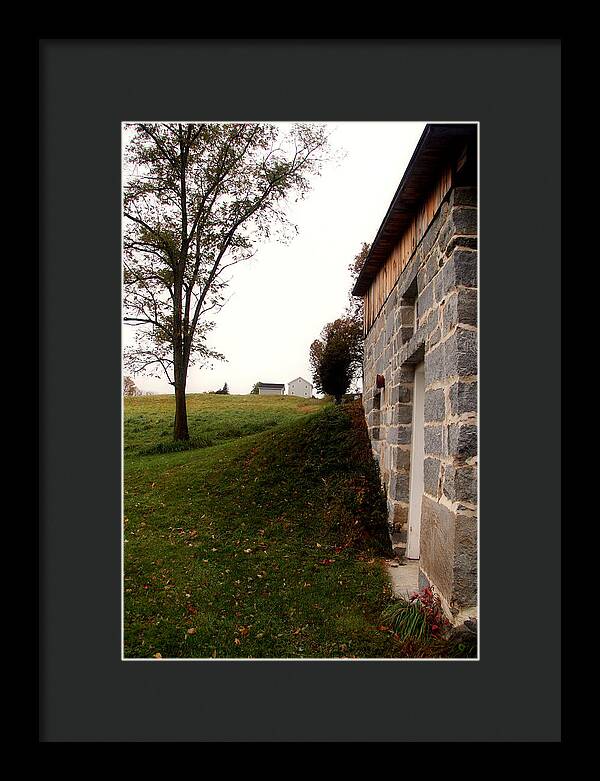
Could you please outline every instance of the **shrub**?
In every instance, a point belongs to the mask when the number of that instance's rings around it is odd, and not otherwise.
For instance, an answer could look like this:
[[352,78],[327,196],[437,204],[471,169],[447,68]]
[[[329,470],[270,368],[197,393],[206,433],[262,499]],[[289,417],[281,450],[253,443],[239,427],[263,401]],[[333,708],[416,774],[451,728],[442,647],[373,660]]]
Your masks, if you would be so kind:
[[417,640],[440,637],[451,625],[444,615],[439,598],[433,594],[431,588],[427,587],[410,595],[408,599],[398,598],[391,603],[383,612],[382,616],[402,641],[411,638]]
[[400,598],[397,599],[383,611],[382,618],[398,636],[403,641],[410,639],[422,639],[429,634],[425,614],[420,605],[414,602]]

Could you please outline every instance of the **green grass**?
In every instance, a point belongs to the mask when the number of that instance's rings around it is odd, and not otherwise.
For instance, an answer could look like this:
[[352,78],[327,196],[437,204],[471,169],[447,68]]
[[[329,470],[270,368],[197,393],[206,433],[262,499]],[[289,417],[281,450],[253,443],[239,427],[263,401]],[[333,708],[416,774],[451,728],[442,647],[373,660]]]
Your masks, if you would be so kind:
[[[282,396],[274,397],[252,395],[238,396],[207,394],[190,394],[188,398],[188,422],[192,448],[209,446],[223,441],[261,432],[303,416],[306,412],[318,410],[322,405],[321,401]],[[176,443],[172,440],[174,405],[172,396],[146,396],[125,398],[124,444],[125,454],[146,454],[152,451],[157,453],[170,451]]]
[[398,655],[399,644],[393,634],[381,628],[381,612],[392,596],[380,555],[389,553],[385,524],[386,509],[359,408],[291,398],[199,395],[189,397],[190,433],[195,439],[208,438],[215,444],[181,452],[143,455],[166,440],[174,409],[170,397],[144,397],[125,400],[125,657],[223,658],[382,657]]

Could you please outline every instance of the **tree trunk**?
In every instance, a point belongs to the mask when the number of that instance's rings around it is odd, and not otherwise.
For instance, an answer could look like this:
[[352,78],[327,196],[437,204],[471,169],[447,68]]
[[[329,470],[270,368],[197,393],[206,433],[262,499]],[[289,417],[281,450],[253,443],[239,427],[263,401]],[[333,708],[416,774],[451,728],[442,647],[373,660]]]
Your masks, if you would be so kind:
[[335,403],[337,404],[341,404],[342,396],[340,395],[336,395],[335,398]]
[[187,416],[185,385],[185,381],[178,381],[175,386],[175,408],[174,437],[174,441],[189,440],[189,434]]

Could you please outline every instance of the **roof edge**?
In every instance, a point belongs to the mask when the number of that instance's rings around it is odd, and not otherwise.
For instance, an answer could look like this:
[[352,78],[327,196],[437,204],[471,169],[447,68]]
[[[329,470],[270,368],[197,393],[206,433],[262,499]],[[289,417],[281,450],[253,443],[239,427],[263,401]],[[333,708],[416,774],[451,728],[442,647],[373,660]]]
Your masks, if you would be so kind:
[[[396,216],[400,210],[410,213],[411,220],[417,206],[427,194],[427,187],[424,187],[418,198],[408,198],[405,194],[411,181],[418,173],[421,178],[430,176],[429,189],[433,186],[442,161],[447,161],[460,144],[469,140],[477,133],[477,122],[469,123],[429,123],[425,126],[376,235],[351,292],[355,296],[363,296],[369,288],[378,271],[389,255],[389,251],[382,251],[381,242],[392,217]],[[410,222],[407,217],[406,223],[398,233],[399,238]],[[425,158],[433,156],[433,163]],[[446,147],[442,147],[445,139],[447,142]],[[431,151],[437,146],[434,156]]]

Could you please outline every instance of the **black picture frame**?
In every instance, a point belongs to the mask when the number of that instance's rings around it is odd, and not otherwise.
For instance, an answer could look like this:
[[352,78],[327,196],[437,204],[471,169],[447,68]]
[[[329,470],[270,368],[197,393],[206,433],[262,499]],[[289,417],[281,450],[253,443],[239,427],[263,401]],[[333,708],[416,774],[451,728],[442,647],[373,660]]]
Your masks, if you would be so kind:
[[[181,741],[507,741],[560,741],[560,278],[561,48],[560,39],[314,40],[185,40],[39,39],[40,192],[40,337],[40,742]],[[481,575],[481,658],[479,662],[261,661],[121,662],[121,462],[120,179],[121,121],[140,120],[261,120],[480,121]]]

